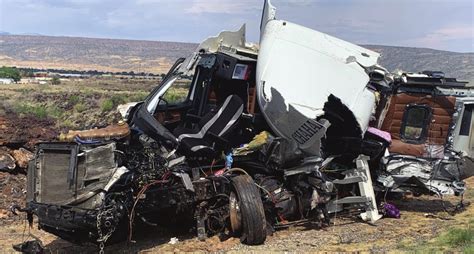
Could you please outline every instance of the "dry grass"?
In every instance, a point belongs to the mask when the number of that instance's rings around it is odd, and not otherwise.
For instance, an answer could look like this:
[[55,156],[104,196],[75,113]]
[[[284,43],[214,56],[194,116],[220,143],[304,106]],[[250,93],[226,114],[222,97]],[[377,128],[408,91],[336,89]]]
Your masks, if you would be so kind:
[[117,120],[118,116],[114,111],[119,104],[134,101],[141,101],[146,97],[151,89],[157,85],[158,80],[126,80],[110,78],[92,78],[83,80],[69,81],[64,81],[59,85],[17,84],[0,86],[0,109],[4,112],[12,112],[20,115],[32,115],[38,118],[51,118],[56,120],[56,127],[63,130],[72,128],[79,129],[94,127],[108,124]]

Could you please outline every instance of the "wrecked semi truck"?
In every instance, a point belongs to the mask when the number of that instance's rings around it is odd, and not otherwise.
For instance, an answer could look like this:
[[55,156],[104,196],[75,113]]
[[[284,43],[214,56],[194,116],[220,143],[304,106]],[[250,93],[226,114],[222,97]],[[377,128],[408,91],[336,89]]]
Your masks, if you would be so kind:
[[[414,180],[426,187],[433,180],[442,181],[451,191],[441,193],[462,193],[462,179],[470,174],[445,174],[459,171],[458,158],[465,161],[466,156],[454,151],[467,146],[466,139],[453,134],[465,123],[459,116],[468,111],[470,91],[464,96],[448,95],[457,117],[449,116],[449,129],[436,139],[436,145],[447,145],[437,163],[422,168],[410,166],[410,181],[394,167],[396,161],[412,165],[413,157],[404,148],[397,150],[396,140],[404,141],[407,135],[427,135],[410,119],[403,129],[408,131],[397,139],[400,129],[396,129],[398,111],[391,116],[391,108],[400,109],[399,92],[413,87],[377,64],[378,53],[304,27],[275,18],[276,8],[265,0],[261,23],[260,46],[246,43],[244,26],[237,32],[223,32],[202,42],[191,56],[177,61],[160,83],[145,100],[124,111],[126,122],[102,129],[71,132],[63,137],[66,142],[42,143],[38,145],[35,158],[30,164],[28,174],[27,212],[31,221],[37,215],[39,227],[69,241],[79,242],[92,241],[102,245],[111,237],[117,239],[132,238],[133,228],[139,223],[151,225],[177,223],[193,224],[199,238],[204,239],[207,235],[227,231],[249,244],[262,244],[271,229],[288,226],[295,222],[306,221],[328,226],[332,213],[348,210],[356,211],[365,220],[373,222],[380,218],[375,193],[389,190],[410,191]],[[430,86],[451,93],[457,93],[449,86]],[[442,164],[443,174],[434,169]],[[441,143],[443,137],[454,142]]]

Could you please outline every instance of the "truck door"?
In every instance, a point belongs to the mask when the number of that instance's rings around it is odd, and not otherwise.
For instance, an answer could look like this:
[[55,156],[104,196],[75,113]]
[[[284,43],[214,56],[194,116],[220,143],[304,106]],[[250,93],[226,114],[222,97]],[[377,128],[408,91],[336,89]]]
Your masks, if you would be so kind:
[[468,157],[474,157],[474,135],[473,131],[474,127],[474,99],[469,101],[463,101],[463,109],[460,116],[457,121],[455,130],[454,135],[454,142],[453,146],[456,151],[462,151],[466,152]]

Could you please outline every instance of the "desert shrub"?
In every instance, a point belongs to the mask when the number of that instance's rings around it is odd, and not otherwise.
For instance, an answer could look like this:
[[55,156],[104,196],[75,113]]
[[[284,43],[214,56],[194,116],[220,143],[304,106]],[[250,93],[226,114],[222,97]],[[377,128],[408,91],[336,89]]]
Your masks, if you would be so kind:
[[43,119],[48,117],[55,118],[60,118],[63,114],[63,110],[62,110],[58,107],[54,105],[50,106],[41,105],[21,104],[14,104],[13,109],[17,114],[30,115],[34,116],[38,118]]
[[84,112],[87,108],[88,107],[84,104],[82,103],[79,103],[75,104],[73,108],[75,112],[81,113]]
[[23,88],[19,88],[21,89],[16,90],[21,93],[22,96],[29,95],[32,91],[31,89]]
[[415,242],[416,245],[399,243],[398,248],[402,250],[407,251],[411,253],[444,253],[447,249],[451,253],[463,252],[466,253],[474,253],[474,230],[473,226],[474,220],[471,219],[468,223],[465,224],[461,227],[454,227],[449,229],[437,237],[429,241],[419,242]]
[[63,112],[63,110],[62,110],[58,107],[54,105],[47,107],[47,115],[54,118],[60,118],[62,116]]
[[175,104],[180,103],[186,100],[189,91],[190,90],[177,87],[175,88],[173,87],[167,91],[164,95],[164,99],[170,104]]
[[77,95],[71,95],[70,97],[69,95],[68,101],[71,105],[75,105],[80,101],[80,97]]
[[114,108],[114,104],[112,100],[111,99],[107,99],[103,101],[101,105],[101,110],[104,112],[110,111]]
[[474,246],[474,229],[473,229],[469,227],[467,228],[454,228],[449,230],[446,234],[441,237],[442,242],[446,243],[448,245],[453,248],[463,248],[468,247],[473,248]]
[[134,94],[129,96],[128,99],[129,102],[137,102],[144,101],[148,94],[149,93],[141,92],[140,93]]
[[119,105],[127,102],[126,95],[118,94],[116,94],[111,97],[107,99],[104,100],[101,105],[101,108],[103,112],[107,112],[110,111]]
[[71,129],[75,127],[76,127],[74,123],[69,119],[66,119],[62,121],[58,123],[58,124],[60,128]]
[[38,86],[38,90],[43,91],[43,92],[47,90],[48,90],[49,86],[47,83],[42,83],[44,84],[39,84]]
[[45,118],[48,116],[47,108],[44,106],[36,106],[24,104],[19,104],[14,106],[14,111],[19,114],[30,115],[32,115],[38,118],[44,119]]
[[114,107],[119,105],[122,104],[126,103],[127,101],[126,95],[118,94],[114,94],[110,99],[112,102]]
[[51,80],[51,84],[53,85],[57,85],[61,84],[61,82],[58,76],[54,76]]
[[31,111],[36,117],[41,118],[45,118],[49,115],[48,114],[46,107],[40,106],[36,106],[38,107],[33,107],[32,106]]
[[90,88],[85,88],[81,90],[82,95],[84,95],[86,97],[92,97],[96,92]]

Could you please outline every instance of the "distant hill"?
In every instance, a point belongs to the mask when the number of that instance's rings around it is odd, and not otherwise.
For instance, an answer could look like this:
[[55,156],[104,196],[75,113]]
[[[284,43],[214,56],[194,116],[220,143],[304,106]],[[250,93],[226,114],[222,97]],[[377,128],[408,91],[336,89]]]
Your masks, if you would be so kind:
[[3,65],[23,67],[61,69],[88,70],[113,71],[114,72],[129,71],[159,73],[165,73],[177,58],[186,56],[195,49],[196,44],[188,43],[129,40],[63,37],[22,35],[0,35],[0,66]]
[[[87,70],[114,71],[132,71],[141,72],[164,73],[177,58],[186,56],[195,50],[197,44],[189,43],[109,39],[20,35],[0,35],[0,66],[4,65],[24,67]],[[361,45],[382,54],[380,64],[391,71],[400,70],[416,72],[426,70],[439,70],[444,71],[446,75],[474,83],[474,53],[460,53],[421,48],[387,46],[375,45]]]
[[439,70],[444,72],[446,76],[458,78],[460,80],[471,81],[471,87],[474,83],[474,58],[474,53],[461,53],[437,50],[425,48],[402,47],[374,45],[362,45],[365,47],[381,53],[380,64],[391,71],[400,70],[417,72],[425,70]]

